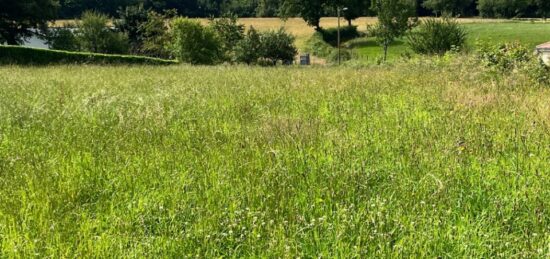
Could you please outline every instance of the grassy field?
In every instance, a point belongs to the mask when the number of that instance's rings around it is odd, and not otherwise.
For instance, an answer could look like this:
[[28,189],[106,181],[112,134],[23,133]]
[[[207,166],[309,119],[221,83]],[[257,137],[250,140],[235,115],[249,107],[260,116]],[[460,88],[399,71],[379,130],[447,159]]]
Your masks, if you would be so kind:
[[[465,20],[460,20],[468,33],[468,39],[467,43],[470,48],[474,47],[477,41],[492,44],[496,44],[506,42],[517,41],[529,47],[533,48],[537,45],[550,41],[550,23],[541,23],[502,21],[498,22],[496,21],[484,22]],[[367,40],[363,46],[357,48],[356,51],[361,55],[362,59],[367,61],[371,60],[375,60],[383,54],[382,49],[373,37]],[[395,59],[406,53],[411,52],[406,44],[405,39],[395,41],[388,54],[389,59]]]
[[548,258],[550,254],[550,134],[550,89],[532,87],[521,75],[493,76],[470,60],[458,60],[449,64],[433,61],[358,69],[352,68],[150,67],[104,66],[0,67],[0,257],[32,258],[117,257],[284,257],[340,257],[381,257]]

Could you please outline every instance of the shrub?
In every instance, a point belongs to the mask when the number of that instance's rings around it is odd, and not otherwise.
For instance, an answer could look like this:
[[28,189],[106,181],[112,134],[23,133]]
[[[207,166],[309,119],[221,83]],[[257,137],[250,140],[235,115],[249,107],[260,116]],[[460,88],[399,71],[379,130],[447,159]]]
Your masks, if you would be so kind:
[[0,46],[0,64],[38,65],[61,64],[143,64],[162,65],[177,64],[177,62],[172,60],[166,60],[154,58],[138,56],[104,54],[80,52],[74,52],[54,50],[40,49],[16,46]]
[[454,19],[447,18],[439,19],[435,19],[431,18],[421,23],[419,27],[408,35],[408,44],[414,52],[421,54],[434,54],[441,55],[454,48],[460,48],[465,45],[467,33]]
[[292,63],[297,52],[296,48],[294,45],[294,37],[285,32],[282,28],[277,31],[257,32],[252,26],[243,39],[237,43],[235,50],[235,59],[237,62],[249,64],[271,65],[275,65],[280,62],[283,64],[288,64]]
[[140,5],[127,7],[119,12],[120,19],[115,22],[116,28],[121,32],[127,34],[131,44],[132,53],[141,54],[154,57],[165,58],[170,58],[170,52],[167,47],[170,41],[169,28],[168,24],[165,21],[173,18],[176,14],[176,10],[168,10],[162,13],[160,13],[150,10],[145,9],[142,4]]
[[333,50],[334,48],[329,44],[323,40],[322,35],[321,33],[317,32],[315,32],[305,43],[304,51],[310,54],[318,57],[325,58],[329,56]]
[[[351,60],[355,58],[355,53],[350,50],[342,48],[341,50],[340,48],[340,62],[343,62]],[[338,50],[336,47],[330,54],[327,58],[327,61],[331,63],[336,64],[338,63]]]
[[124,33],[128,36],[133,52],[138,52],[141,47],[143,40],[142,32],[139,30],[142,24],[148,21],[148,10],[144,8],[143,4],[139,4],[141,5],[128,6],[118,11],[119,19],[115,21],[115,26],[117,30]]
[[481,63],[493,69],[500,74],[518,73],[521,75],[526,75],[528,80],[529,80],[536,85],[550,85],[550,67],[546,66],[538,56],[533,54],[530,49],[516,42],[514,43],[508,43],[491,46],[479,44],[477,53]]
[[239,41],[236,45],[235,50],[235,61],[240,63],[244,63],[249,65],[257,63],[261,55],[262,49],[262,44],[261,35],[252,27],[250,27],[244,38]]
[[533,83],[539,85],[543,85],[547,86],[550,85],[550,67],[545,64],[544,63],[541,59],[537,58],[535,58],[526,64],[523,68],[526,72]]
[[198,21],[194,21],[184,18],[176,18],[172,24],[172,41],[171,48],[174,55],[180,61],[193,64],[214,64],[220,61],[222,54],[222,44],[219,38],[213,29],[201,25]]
[[235,46],[244,38],[244,25],[237,23],[237,16],[229,14],[221,18],[216,19],[212,18],[210,20],[210,25],[213,30],[217,33],[221,41],[222,45],[222,51],[224,55],[223,57],[225,61],[230,61],[232,58]]
[[59,50],[76,51],[80,49],[79,43],[77,38],[73,32],[74,28],[68,27],[61,28],[49,30],[46,36],[46,42],[48,46],[52,49]]
[[[349,40],[357,38],[361,36],[357,29],[357,26],[346,26],[340,28],[340,35],[341,43]],[[338,28],[330,28],[326,29],[322,29],[318,32],[322,35],[322,39],[329,44],[333,46],[337,46],[338,30]]]
[[147,20],[139,25],[139,33],[141,36],[142,44],[139,50],[139,53],[154,57],[165,58],[169,58],[172,56],[168,47],[170,40],[169,26],[165,21],[176,15],[172,10],[163,14],[158,13],[154,11],[150,11],[147,15]]
[[480,60],[486,65],[497,69],[503,71],[508,71],[517,68],[530,61],[534,56],[530,50],[517,42],[512,43],[508,43],[495,45],[491,46],[484,44],[478,44],[478,49],[477,53]]
[[85,12],[82,17],[81,21],[78,26],[76,35],[82,50],[99,53],[114,53],[121,54],[128,53],[129,47],[128,38],[125,34],[113,31],[108,27],[109,17],[100,13],[92,12]]
[[283,28],[282,28],[277,31],[270,31],[262,33],[261,38],[262,45],[261,54],[261,58],[269,63],[275,65],[279,60],[284,64],[292,63],[297,53],[297,50],[294,44],[294,37],[286,32]]

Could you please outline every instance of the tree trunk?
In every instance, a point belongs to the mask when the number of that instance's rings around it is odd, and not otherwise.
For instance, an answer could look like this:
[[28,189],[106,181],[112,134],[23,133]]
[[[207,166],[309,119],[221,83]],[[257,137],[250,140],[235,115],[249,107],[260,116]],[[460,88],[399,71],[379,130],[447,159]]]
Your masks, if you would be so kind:
[[388,61],[387,60],[387,56],[388,48],[389,47],[388,44],[384,44],[384,62]]
[[347,20],[348,22],[348,27],[351,27],[352,25],[352,20],[351,19]]

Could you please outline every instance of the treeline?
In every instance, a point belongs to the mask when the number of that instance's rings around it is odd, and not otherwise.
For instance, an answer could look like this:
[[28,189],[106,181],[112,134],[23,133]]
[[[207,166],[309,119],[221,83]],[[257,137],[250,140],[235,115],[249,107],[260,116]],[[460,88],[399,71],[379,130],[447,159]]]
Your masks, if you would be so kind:
[[[348,7],[347,13],[352,16],[359,16],[376,15],[372,10],[372,0],[108,0],[59,0],[58,18],[71,18],[80,17],[86,10],[93,10],[117,17],[119,10],[129,6],[140,5],[158,12],[169,9],[175,9],[180,16],[195,17],[202,17],[219,16],[230,12],[240,17],[265,17],[288,16],[302,16],[296,5],[301,6],[320,16],[336,16],[335,6]],[[547,18],[550,14],[550,0],[416,0],[417,14],[421,16],[451,14],[455,16],[480,16],[489,18],[538,17]]]

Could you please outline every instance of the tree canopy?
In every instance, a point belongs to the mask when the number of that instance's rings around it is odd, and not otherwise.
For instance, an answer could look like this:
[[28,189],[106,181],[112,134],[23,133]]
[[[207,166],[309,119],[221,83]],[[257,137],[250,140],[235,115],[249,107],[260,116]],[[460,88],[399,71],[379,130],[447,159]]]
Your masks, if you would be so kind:
[[56,18],[57,2],[53,0],[0,0],[0,43],[4,44],[5,43],[12,45],[20,44],[27,38],[33,34],[32,29],[43,29],[47,27],[47,22]]

